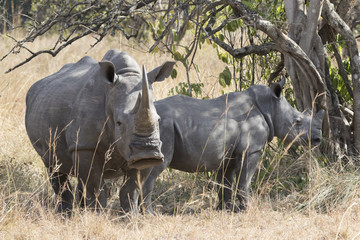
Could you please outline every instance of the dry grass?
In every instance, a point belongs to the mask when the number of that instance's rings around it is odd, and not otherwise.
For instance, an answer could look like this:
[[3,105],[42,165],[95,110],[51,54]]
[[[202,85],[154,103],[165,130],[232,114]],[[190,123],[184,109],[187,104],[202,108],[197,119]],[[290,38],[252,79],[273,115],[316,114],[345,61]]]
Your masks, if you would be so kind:
[[14,211],[13,218],[3,221],[0,233],[1,239],[335,239],[337,235],[339,239],[351,239],[355,237],[359,228],[358,215],[359,208],[353,209],[342,220],[342,215],[322,215],[314,213],[306,214],[272,211],[265,207],[253,207],[248,213],[232,214],[205,210],[198,214],[169,216],[165,215],[149,216],[131,216],[120,218],[107,214],[99,215],[88,212],[79,214],[72,218],[64,221],[56,216],[43,211],[42,207],[38,206],[40,214],[22,212]]
[[[24,127],[25,100],[26,92],[34,82],[60,69],[64,64],[77,61],[86,53],[99,61],[108,49],[117,48],[128,52],[141,64],[145,64],[149,71],[171,57],[163,54],[149,54],[115,36],[107,39],[93,49],[89,49],[90,37],[74,44],[55,58],[44,56],[37,58],[16,71],[5,75],[4,71],[26,57],[26,54],[13,55],[0,64],[0,140],[0,207],[0,239],[353,239],[360,238],[360,222],[359,173],[352,167],[345,167],[338,164],[324,169],[317,164],[317,160],[306,153],[297,161],[289,154],[279,152],[270,160],[272,168],[261,167],[267,174],[267,178],[261,179],[254,186],[254,193],[248,212],[236,214],[213,211],[217,201],[213,181],[202,175],[165,171],[160,177],[157,183],[154,203],[159,214],[155,216],[121,216],[116,212],[117,204],[115,196],[110,205],[114,211],[97,214],[76,210],[74,218],[65,220],[54,213],[52,193],[41,161],[31,146]],[[203,96],[216,97],[222,92],[215,79],[223,68],[212,48],[199,52],[197,60],[200,70],[199,76],[192,72],[191,77],[195,83],[200,80],[205,84]],[[167,97],[169,90],[180,82],[186,81],[183,67],[178,63],[178,79],[165,81],[154,86],[155,99]],[[301,172],[307,174],[308,180],[302,189],[296,186],[291,177]],[[10,47],[10,40],[0,36],[0,56]],[[37,40],[32,47],[36,49],[50,44],[52,37]]]

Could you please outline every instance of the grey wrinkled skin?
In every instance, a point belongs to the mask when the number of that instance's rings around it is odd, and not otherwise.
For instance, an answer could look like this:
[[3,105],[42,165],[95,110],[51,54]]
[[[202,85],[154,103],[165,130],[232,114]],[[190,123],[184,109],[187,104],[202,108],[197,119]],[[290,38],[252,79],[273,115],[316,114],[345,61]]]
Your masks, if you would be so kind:
[[[161,118],[160,125],[161,141],[163,142],[162,151],[165,157],[162,164],[154,166],[143,187],[143,192],[148,212],[153,212],[151,205],[151,195],[157,176],[167,167],[187,172],[218,171],[217,180],[223,187],[218,192],[219,202],[217,209],[225,209],[237,211],[246,209],[251,179],[257,169],[261,155],[261,151],[266,143],[272,140],[274,136],[283,139],[287,142],[316,145],[320,144],[322,134],[321,129],[324,110],[319,111],[314,117],[303,114],[292,108],[281,93],[283,84],[276,83],[270,88],[263,85],[252,86],[243,92],[236,92],[227,94],[213,100],[200,100],[180,95],[171,97],[155,102],[156,109]],[[239,202],[234,205],[232,189],[232,185],[237,185],[236,197]],[[234,176],[238,179],[238,183],[234,181]]]
[[[174,63],[167,63],[146,74],[144,67],[142,74],[139,66],[133,58],[127,54],[118,50],[109,50],[101,62],[96,61],[90,57],[84,57],[76,63],[67,64],[57,72],[35,83],[28,92],[26,100],[26,115],[25,120],[27,133],[35,149],[41,157],[48,171],[53,189],[60,198],[58,212],[71,212],[73,204],[73,194],[67,177],[72,174],[76,175],[78,179],[78,188],[81,198],[79,204],[96,210],[106,206],[107,194],[103,179],[117,177],[125,173],[128,178],[137,180],[138,172],[141,183],[145,181],[151,169],[150,167],[163,162],[162,145],[159,135],[159,117],[154,107],[152,93],[152,82],[161,81],[170,75]],[[136,180],[126,181],[120,198],[123,211],[137,210],[136,204],[139,193]],[[116,55],[117,64],[123,66],[116,75],[114,65],[110,61]]]

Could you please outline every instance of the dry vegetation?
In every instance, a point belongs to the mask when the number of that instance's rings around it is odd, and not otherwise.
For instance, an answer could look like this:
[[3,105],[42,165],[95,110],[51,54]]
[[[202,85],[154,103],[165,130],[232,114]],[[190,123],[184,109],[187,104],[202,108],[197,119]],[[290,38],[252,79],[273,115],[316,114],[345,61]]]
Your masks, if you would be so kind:
[[[259,174],[253,188],[253,195],[248,212],[235,214],[215,211],[216,196],[212,179],[201,174],[197,175],[165,170],[158,181],[154,203],[159,214],[155,216],[122,216],[117,212],[116,189],[110,200],[110,211],[98,214],[76,210],[74,218],[64,219],[54,213],[54,197],[41,161],[33,149],[27,137],[24,125],[25,101],[26,92],[34,82],[60,69],[64,64],[77,61],[86,53],[99,61],[108,49],[117,48],[128,52],[141,64],[145,64],[149,71],[171,57],[162,54],[149,54],[137,47],[132,46],[121,38],[115,37],[105,40],[93,49],[88,49],[92,39],[87,38],[71,46],[55,58],[48,56],[39,57],[17,70],[5,75],[3,72],[27,56],[24,54],[14,55],[0,64],[0,239],[353,239],[360,238],[360,209],[359,186],[360,176],[354,166],[343,166],[339,162],[325,168],[319,165],[320,161],[307,150],[296,162],[292,154],[280,151],[268,150],[264,157],[271,164],[271,168],[262,167],[268,178],[261,178]],[[200,76],[192,72],[191,77],[194,82],[200,81],[205,84],[203,96],[216,97],[222,92],[216,81],[218,74],[223,68],[212,49],[207,49],[200,52],[197,59],[200,69]],[[178,64],[178,80],[169,79],[154,86],[155,99],[167,97],[169,90],[180,82],[186,81],[182,65]],[[308,180],[300,191],[298,186],[294,186],[293,175],[305,174]],[[0,36],[1,50],[2,56],[9,47],[10,40]],[[48,45],[51,37],[35,41],[33,48],[38,48]]]

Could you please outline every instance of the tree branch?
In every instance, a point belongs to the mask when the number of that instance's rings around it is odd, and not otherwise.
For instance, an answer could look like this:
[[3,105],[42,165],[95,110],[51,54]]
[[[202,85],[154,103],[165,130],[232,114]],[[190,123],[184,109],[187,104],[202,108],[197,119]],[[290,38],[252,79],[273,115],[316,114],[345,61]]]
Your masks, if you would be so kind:
[[354,98],[353,94],[353,90],[352,89],[351,84],[348,78],[347,73],[343,65],[341,57],[338,49],[335,43],[331,44],[332,48],[333,49],[335,58],[337,62],[337,64],[339,68],[339,72],[345,84],[347,90],[349,94],[352,98]]
[[274,79],[280,74],[283,69],[285,65],[284,60],[284,56],[285,55],[281,54],[281,60],[276,67],[275,71],[273,71],[270,75],[268,79],[268,85],[270,86]]
[[13,67],[7,70],[5,73],[8,73],[14,70],[30,61],[34,58],[42,54],[49,54],[54,57],[62,50],[69,45],[70,45],[77,40],[88,35],[92,33],[93,32],[89,31],[83,34],[73,38],[63,44],[54,51],[50,50],[43,50],[35,52],[33,52],[29,49],[27,47],[23,46],[22,47],[30,53],[32,55],[21,62],[17,64]]
[[[122,2],[118,3],[109,1],[104,2],[102,1],[95,2],[91,1],[83,1],[70,4],[66,2],[59,2],[56,12],[53,12],[49,19],[40,24],[33,20],[33,27],[25,38],[17,41],[14,37],[15,44],[9,52],[1,57],[1,61],[13,53],[17,53],[23,50],[30,52],[31,56],[6,71],[8,73],[30,61],[34,58],[42,54],[48,54],[55,56],[63,49],[79,39],[91,34],[96,34],[96,41],[89,46],[92,47],[101,41],[110,31],[121,30],[124,35],[128,38],[137,36],[137,34],[127,34],[119,25],[124,17],[131,18],[135,24],[138,19],[136,15],[143,7],[155,2],[155,0],[146,0],[133,4]],[[55,28],[59,32],[57,41],[48,49],[33,52],[24,45],[27,43],[33,42],[37,38],[54,29]],[[123,23],[128,26],[128,21]]]
[[171,28],[172,30],[173,25],[177,19],[176,13],[168,23],[164,30],[159,37],[155,39],[155,43],[150,47],[149,52],[152,52],[159,44],[168,33],[170,30]]
[[280,50],[274,42],[268,42],[261,45],[253,45],[247,46],[242,48],[234,49],[230,46],[216,37],[212,37],[211,39],[218,45],[226,51],[231,55],[236,58],[241,58],[251,54],[264,55],[268,54],[272,51],[278,51]]
[[[301,69],[307,69],[303,72],[307,77],[308,82],[311,78],[316,84],[317,95],[321,95],[317,100],[321,108],[326,108],[326,96],[322,93],[326,92],[325,85],[321,76],[313,63],[302,49],[291,39],[287,36],[278,28],[268,21],[264,20],[259,16],[250,12],[242,3],[234,0],[227,0],[227,2],[233,9],[236,16],[240,17],[246,23],[262,31],[268,35],[275,43],[279,49],[280,52],[291,57]],[[312,84],[310,81],[309,85],[310,87]]]

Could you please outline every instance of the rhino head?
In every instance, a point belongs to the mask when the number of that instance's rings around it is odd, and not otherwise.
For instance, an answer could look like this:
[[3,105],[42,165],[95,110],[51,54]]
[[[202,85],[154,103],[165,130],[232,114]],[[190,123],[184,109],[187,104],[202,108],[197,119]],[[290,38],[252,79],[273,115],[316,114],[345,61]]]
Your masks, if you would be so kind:
[[271,87],[272,95],[274,100],[273,107],[273,117],[274,135],[282,139],[287,143],[294,142],[303,145],[308,145],[315,146],[320,144],[322,135],[322,122],[324,117],[325,111],[323,109],[314,114],[310,111],[306,113],[302,113],[293,108],[287,101],[285,97],[281,93],[285,80],[284,78],[280,83],[273,83]]
[[152,83],[155,81],[161,81],[170,75],[174,64],[173,62],[167,63],[155,69],[148,74],[143,66],[141,74],[140,68],[134,59],[125,53],[111,50],[103,58],[102,62],[112,66],[113,68],[110,72],[114,75],[111,82],[109,98],[107,102],[106,110],[109,117],[109,125],[112,129],[114,133],[114,140],[116,143],[116,149],[119,153],[127,162],[129,168],[144,169],[162,163],[164,157],[161,151],[162,142],[160,141],[159,124],[159,117],[154,106],[153,99]]

